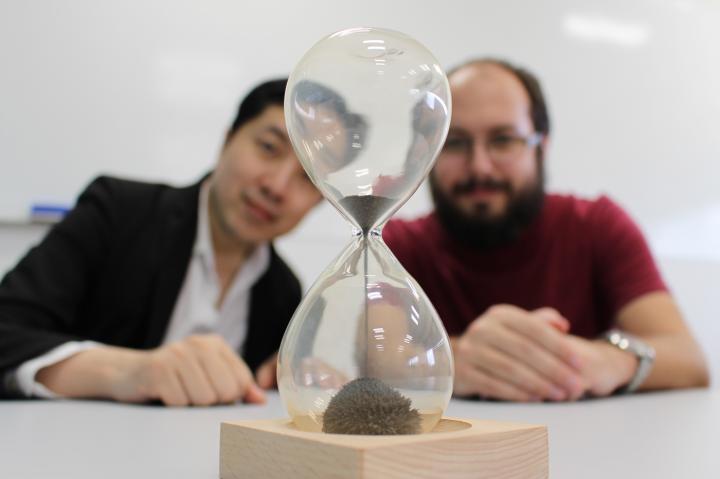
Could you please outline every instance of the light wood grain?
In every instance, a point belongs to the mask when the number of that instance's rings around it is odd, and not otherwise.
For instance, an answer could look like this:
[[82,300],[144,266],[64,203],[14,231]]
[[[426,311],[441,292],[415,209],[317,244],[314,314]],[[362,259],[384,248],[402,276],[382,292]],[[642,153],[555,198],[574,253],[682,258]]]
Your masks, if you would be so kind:
[[546,426],[503,422],[446,418],[441,421],[433,432],[419,435],[381,436],[342,435],[304,432],[296,429],[288,419],[233,422],[224,422],[221,427],[220,462],[220,475],[221,479],[252,478],[270,479],[281,478],[334,478],[371,479],[430,478],[457,479],[461,478],[530,479],[548,477],[548,442]]

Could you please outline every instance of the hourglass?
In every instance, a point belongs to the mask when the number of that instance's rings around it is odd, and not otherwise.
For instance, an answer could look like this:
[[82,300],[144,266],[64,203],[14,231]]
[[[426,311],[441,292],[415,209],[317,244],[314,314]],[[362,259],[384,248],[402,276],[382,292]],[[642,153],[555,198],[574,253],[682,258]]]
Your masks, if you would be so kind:
[[426,432],[434,428],[448,403],[452,390],[453,364],[448,338],[437,314],[421,288],[403,268],[382,241],[381,228],[386,219],[410,197],[428,173],[447,133],[450,115],[450,92],[445,74],[432,54],[416,41],[398,32],[367,28],[358,28],[335,33],[318,42],[300,61],[290,77],[285,96],[285,113],[290,139],[306,171],[323,195],[353,225],[351,242],[317,280],[302,301],[288,327],[279,351],[278,380],[280,395],[295,425],[302,430],[354,434],[404,434]]
[[[451,109],[448,81],[438,62],[424,46],[400,32],[370,28],[354,28],[328,35],[308,51],[291,74],[285,94],[286,123],[293,146],[309,177],[329,202],[351,225],[350,242],[314,283],[298,307],[284,335],[278,357],[278,391],[291,420],[223,423],[221,438],[221,477],[341,477],[380,477],[481,477],[475,471],[498,471],[505,467],[517,468],[522,478],[547,476],[547,440],[545,427],[442,418],[453,391],[453,362],[448,337],[429,299],[381,240],[382,225],[415,192],[432,167],[448,131]],[[509,441],[516,453],[493,454],[494,448]]]

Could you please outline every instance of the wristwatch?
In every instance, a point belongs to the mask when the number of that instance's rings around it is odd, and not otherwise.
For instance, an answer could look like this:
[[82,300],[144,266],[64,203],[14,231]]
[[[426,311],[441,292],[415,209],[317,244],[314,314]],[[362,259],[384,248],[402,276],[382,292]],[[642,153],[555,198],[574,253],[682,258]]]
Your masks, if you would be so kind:
[[629,352],[635,355],[638,361],[638,365],[633,376],[628,384],[618,389],[616,393],[630,393],[634,391],[644,382],[651,370],[655,359],[655,351],[653,347],[636,337],[630,334],[617,329],[610,329],[604,336],[608,343],[623,351]]

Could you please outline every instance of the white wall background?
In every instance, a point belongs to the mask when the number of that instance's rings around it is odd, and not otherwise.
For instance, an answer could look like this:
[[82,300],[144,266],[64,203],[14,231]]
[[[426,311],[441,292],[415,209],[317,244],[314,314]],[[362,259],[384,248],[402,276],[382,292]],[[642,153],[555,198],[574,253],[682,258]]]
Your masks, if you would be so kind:
[[[345,27],[368,25],[397,29],[418,38],[448,67],[473,56],[488,55],[504,57],[535,70],[543,82],[551,109],[553,132],[548,168],[551,189],[590,195],[607,192],[627,208],[647,233],[666,277],[717,370],[720,365],[720,143],[720,0],[447,1],[439,2],[365,0],[361,2],[310,0],[299,2],[244,2],[228,0],[127,0],[120,2],[89,0],[1,0],[0,5],[0,272],[7,269],[45,229],[25,224],[30,202],[69,203],[94,174],[105,173],[178,183],[192,182],[213,165],[226,127],[242,94],[260,79],[288,73],[305,51],[322,36]],[[280,245],[307,287],[349,239],[348,229],[330,207],[321,206]],[[412,217],[431,208],[423,187],[398,214]]]

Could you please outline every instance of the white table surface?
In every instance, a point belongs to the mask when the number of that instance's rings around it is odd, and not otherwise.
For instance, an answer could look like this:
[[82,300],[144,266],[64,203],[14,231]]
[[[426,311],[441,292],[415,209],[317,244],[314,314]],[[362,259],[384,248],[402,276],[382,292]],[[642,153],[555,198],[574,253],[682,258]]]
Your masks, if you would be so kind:
[[[107,478],[180,478],[209,479],[218,477],[219,425],[224,420],[262,419],[287,416],[277,393],[270,393],[267,404],[260,406],[241,405],[205,408],[170,409],[158,406],[137,406],[95,401],[0,401],[0,479],[44,478],[62,479]],[[549,430],[550,478],[578,479],[601,478],[720,478],[720,390],[689,390],[618,397],[567,404],[517,404],[452,400],[446,416],[502,420],[546,424]]]

